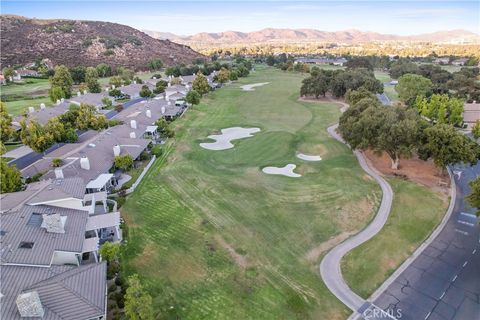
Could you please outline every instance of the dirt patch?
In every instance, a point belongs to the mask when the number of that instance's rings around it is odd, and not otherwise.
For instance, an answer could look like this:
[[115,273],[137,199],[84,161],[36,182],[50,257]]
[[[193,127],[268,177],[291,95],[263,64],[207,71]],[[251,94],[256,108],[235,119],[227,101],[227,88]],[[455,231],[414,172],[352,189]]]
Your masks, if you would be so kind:
[[384,152],[380,157],[371,151],[366,151],[364,154],[370,164],[384,175],[393,176],[407,179],[428,187],[434,191],[448,195],[450,182],[448,175],[443,175],[441,171],[434,164],[432,160],[424,161],[416,157],[409,159],[401,159],[399,169],[395,170],[391,169],[391,161],[388,155]]
[[355,233],[353,232],[343,232],[329,239],[328,241],[324,242],[318,246],[308,251],[305,257],[309,262],[313,262],[313,263],[317,262],[320,256],[325,252],[336,246],[338,244],[342,242],[349,237]]
[[362,227],[372,214],[375,214],[374,210],[376,206],[379,201],[376,194],[372,194],[357,201],[346,203],[337,214],[338,222],[341,229],[344,230],[354,231]]
[[233,247],[224,240],[221,236],[217,235],[216,234],[215,239],[223,248],[227,250],[229,254],[234,261],[237,266],[238,266],[243,270],[245,270],[247,266],[247,261],[246,257],[237,253]]

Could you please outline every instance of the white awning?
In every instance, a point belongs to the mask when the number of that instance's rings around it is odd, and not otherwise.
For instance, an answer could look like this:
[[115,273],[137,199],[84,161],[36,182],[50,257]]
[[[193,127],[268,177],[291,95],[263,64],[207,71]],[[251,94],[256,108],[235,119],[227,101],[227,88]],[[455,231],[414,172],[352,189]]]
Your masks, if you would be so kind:
[[114,174],[100,174],[96,179],[89,182],[86,187],[88,189],[100,189],[102,188],[112,179],[113,175]]
[[82,253],[89,252],[93,252],[98,250],[99,248],[99,239],[98,237],[94,237],[92,238],[88,238],[84,240],[83,244]]
[[159,126],[147,126],[146,131],[148,133],[155,133],[157,131],[158,127]]
[[88,218],[86,227],[86,231],[102,229],[103,228],[119,226],[120,224],[120,214],[119,212],[116,212],[112,213],[108,213],[91,216]]

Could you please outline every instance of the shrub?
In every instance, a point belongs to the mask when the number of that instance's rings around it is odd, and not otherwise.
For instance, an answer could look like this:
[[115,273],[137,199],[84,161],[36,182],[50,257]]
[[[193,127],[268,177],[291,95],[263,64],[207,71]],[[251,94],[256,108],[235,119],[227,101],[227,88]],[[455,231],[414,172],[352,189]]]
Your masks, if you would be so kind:
[[116,119],[112,119],[108,120],[108,126],[111,127],[112,127],[123,124],[123,121]]
[[150,154],[148,152],[144,151],[140,154],[140,160],[144,161],[150,159]]
[[121,287],[123,287],[125,284],[125,282],[121,274],[119,274],[115,279],[115,285]]
[[111,49],[107,49],[104,53],[105,56],[109,56],[114,55],[114,51]]
[[61,166],[63,162],[62,159],[58,158],[54,158],[53,160],[52,158],[52,166],[55,167],[59,167]]
[[163,149],[161,145],[157,144],[158,145],[154,145],[151,150],[151,154],[156,155],[154,156],[158,157],[162,156],[163,152]]
[[117,203],[117,209],[118,209],[125,204],[126,200],[127,199],[123,196],[121,196],[116,199]]
[[124,109],[123,106],[124,105],[118,104],[120,105],[115,105],[114,107],[115,111],[120,112]]

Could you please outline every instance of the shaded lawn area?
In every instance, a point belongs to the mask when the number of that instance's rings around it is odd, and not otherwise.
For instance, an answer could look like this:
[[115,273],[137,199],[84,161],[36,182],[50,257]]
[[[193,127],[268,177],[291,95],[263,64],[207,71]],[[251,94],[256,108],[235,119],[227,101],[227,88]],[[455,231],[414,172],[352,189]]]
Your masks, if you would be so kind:
[[384,228],[371,240],[356,248],[344,257],[342,263],[342,273],[348,284],[354,291],[364,298],[368,298],[414,251],[431,233],[440,222],[444,215],[448,206],[448,200],[444,197],[419,184],[397,178],[388,178],[394,192],[394,199],[391,214]]
[[[260,67],[248,77],[208,95],[196,106],[175,122],[176,138],[168,141],[163,155],[157,160],[135,192],[128,197],[121,211],[129,228],[127,243],[122,252],[124,273],[138,273],[148,285],[158,316],[185,319],[344,319],[351,313],[327,289],[319,277],[318,266],[321,253],[313,259],[307,259],[307,254],[342,232],[362,229],[371,218],[379,203],[380,190],[374,181],[364,174],[351,151],[344,145],[330,138],[326,131],[327,126],[337,121],[340,114],[339,107],[335,104],[298,102],[299,88],[304,75],[284,72],[272,68]],[[250,138],[234,141],[235,148],[223,151],[212,151],[201,148],[198,144],[215,131],[232,126],[260,127],[262,131]],[[289,163],[298,164],[296,171],[304,176],[298,179],[264,174],[260,169],[266,165],[283,166]],[[321,155],[323,160],[319,162],[306,162],[295,158],[296,152]],[[260,82],[271,82],[250,92],[241,91],[239,85]]]
[[22,146],[24,144],[18,143],[20,144],[6,144],[4,145],[6,149],[7,152],[18,148]]
[[38,95],[45,95],[50,88],[49,79],[26,78],[21,82],[14,82],[0,87],[0,91],[1,95],[25,95],[29,96]]

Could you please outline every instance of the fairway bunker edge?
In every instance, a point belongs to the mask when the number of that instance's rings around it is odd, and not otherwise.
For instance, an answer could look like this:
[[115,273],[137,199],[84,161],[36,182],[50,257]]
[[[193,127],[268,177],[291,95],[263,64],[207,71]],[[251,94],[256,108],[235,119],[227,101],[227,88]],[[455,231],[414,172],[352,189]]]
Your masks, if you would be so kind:
[[288,164],[283,167],[279,167],[269,166],[263,168],[262,171],[263,172],[267,174],[276,175],[283,175],[289,177],[293,177],[297,178],[302,176],[301,175],[296,173],[293,171],[296,167],[296,165],[294,164]]
[[256,90],[253,88],[263,86],[269,84],[269,82],[265,82],[263,83],[256,83],[244,85],[243,85],[239,87],[244,91],[252,91]]
[[206,138],[208,138],[216,141],[214,142],[207,142],[198,144],[203,148],[216,151],[230,149],[235,146],[230,142],[233,140],[246,138],[253,137],[253,134],[261,131],[260,128],[254,128],[232,127],[230,128],[221,129],[221,134],[211,135]]

